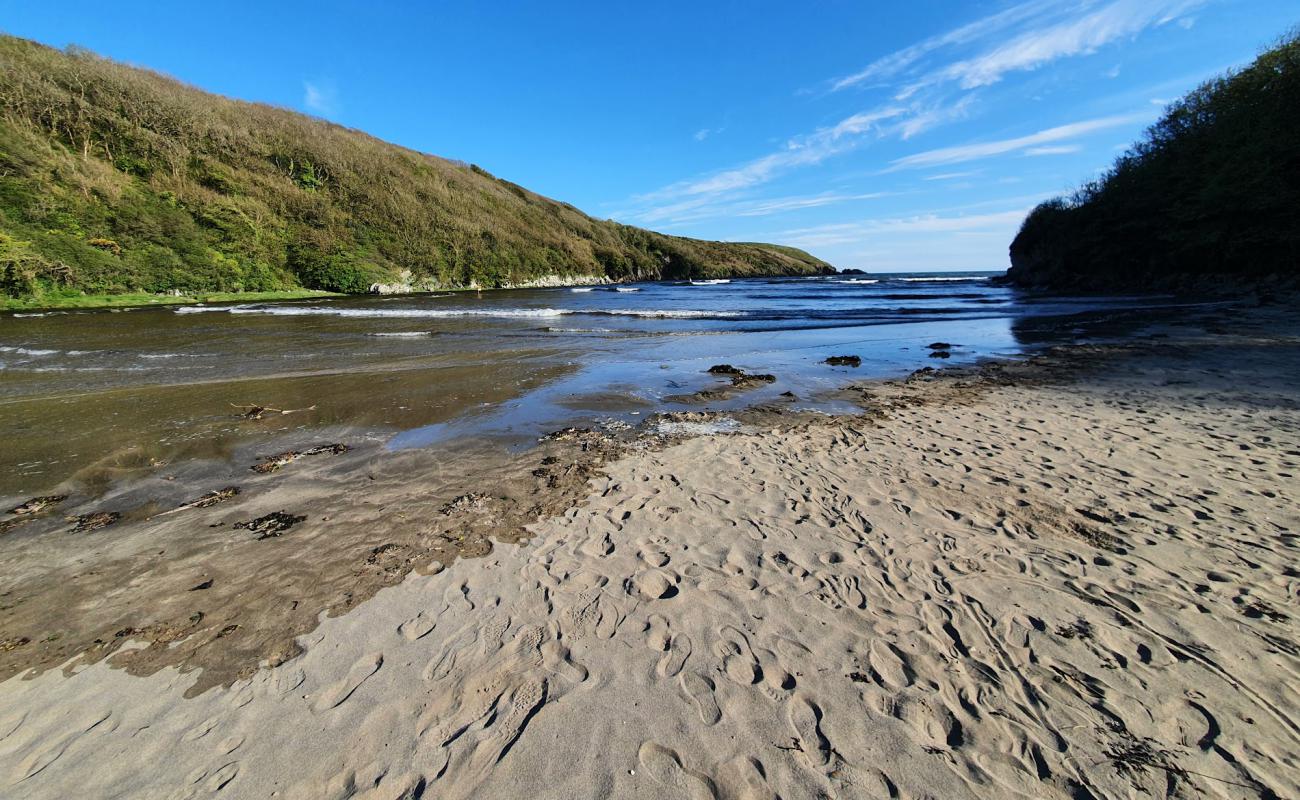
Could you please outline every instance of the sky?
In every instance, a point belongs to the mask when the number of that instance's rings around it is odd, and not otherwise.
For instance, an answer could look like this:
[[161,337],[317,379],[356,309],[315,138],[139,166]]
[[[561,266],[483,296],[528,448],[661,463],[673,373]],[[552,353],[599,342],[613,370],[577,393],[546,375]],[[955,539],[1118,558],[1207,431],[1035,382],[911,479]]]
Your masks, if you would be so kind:
[[465,161],[594,215],[684,236],[741,241],[770,241],[802,247],[838,266],[880,271],[1004,269],[1009,245],[1027,209],[1099,175],[1175,99],[1210,77],[1244,64],[1300,21],[1297,0],[944,0],[772,2],[751,0],[624,2],[409,2],[323,0],[315,2],[115,3],[0,0],[0,30],[56,46],[80,45],[117,60],[154,69],[206,90],[313,114],[414,149]]

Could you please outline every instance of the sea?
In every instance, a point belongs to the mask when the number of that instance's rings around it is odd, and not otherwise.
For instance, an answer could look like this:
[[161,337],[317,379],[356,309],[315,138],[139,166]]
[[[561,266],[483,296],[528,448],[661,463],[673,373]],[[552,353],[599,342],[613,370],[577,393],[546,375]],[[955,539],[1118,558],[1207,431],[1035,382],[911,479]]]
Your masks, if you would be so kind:
[[[0,497],[48,491],[94,466],[165,463],[189,457],[221,458],[247,438],[294,431],[303,436],[363,436],[392,450],[438,447],[455,439],[476,438],[517,449],[566,425],[632,427],[662,411],[731,410],[781,399],[792,409],[829,414],[852,412],[838,390],[854,382],[905,375],[920,368],[1023,356],[1057,343],[1110,336],[1157,313],[1186,305],[1170,296],[1052,296],[999,285],[993,272],[871,274],[658,282],[591,286],[96,310],[36,311],[0,315]],[[688,397],[726,381],[706,371],[719,363],[777,378],[753,390],[701,404]],[[271,409],[255,426],[238,416],[251,407]],[[827,365],[828,356],[858,355],[857,367]],[[929,344],[948,343],[939,359]]]

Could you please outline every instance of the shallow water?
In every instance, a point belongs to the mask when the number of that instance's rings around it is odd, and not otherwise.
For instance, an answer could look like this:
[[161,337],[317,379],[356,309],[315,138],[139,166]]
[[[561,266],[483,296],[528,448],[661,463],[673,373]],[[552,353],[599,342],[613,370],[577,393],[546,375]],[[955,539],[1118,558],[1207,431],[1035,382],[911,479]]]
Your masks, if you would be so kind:
[[[220,457],[240,441],[295,431],[360,429],[386,440],[390,448],[427,447],[461,436],[496,436],[517,445],[558,426],[614,420],[634,423],[652,411],[702,407],[666,401],[720,383],[703,371],[716,362],[778,376],[777,382],[706,407],[739,407],[794,392],[798,408],[840,411],[829,392],[851,380],[904,374],[921,366],[960,363],[1071,338],[1086,324],[1114,315],[1175,305],[1167,298],[1042,298],[991,284],[984,275],[884,275],[734,280],[726,283],[652,283],[585,290],[566,288],[124,310],[17,313],[0,318],[0,496],[37,493],[98,466],[145,466],[191,456]],[[236,419],[244,404],[297,411],[252,422]],[[843,353],[862,357],[858,369],[828,367],[823,359]],[[955,344],[950,360],[932,359],[926,345],[938,339]]]

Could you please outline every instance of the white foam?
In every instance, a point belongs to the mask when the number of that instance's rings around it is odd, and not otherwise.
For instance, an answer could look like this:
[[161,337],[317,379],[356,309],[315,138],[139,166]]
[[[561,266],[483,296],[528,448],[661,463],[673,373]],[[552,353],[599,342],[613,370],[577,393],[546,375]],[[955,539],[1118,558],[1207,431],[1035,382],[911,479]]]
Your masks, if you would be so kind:
[[11,346],[0,346],[0,352],[9,352],[23,355],[36,357],[52,355],[59,353],[59,350],[30,348]]
[[228,312],[237,306],[215,306],[196,305],[192,306],[179,306],[172,309],[173,312],[179,314],[186,314],[210,312]]
[[426,318],[481,317],[522,318],[554,317],[574,313],[570,310],[546,308],[529,309],[523,308],[483,309],[394,309],[348,308],[311,306],[238,306],[228,309],[232,314],[263,314],[277,316],[333,316],[367,318]]
[[408,332],[379,332],[368,335],[379,337],[406,338],[414,338],[431,336],[431,332],[427,331],[412,331]]
[[652,318],[726,318],[742,316],[741,312],[697,310],[647,309],[566,309],[544,308],[456,309],[413,309],[359,308],[289,305],[239,305],[205,310],[219,310],[234,314],[261,314],[275,316],[334,316],[364,318],[412,318],[417,319],[471,317],[506,318],[551,318],[570,315],[607,315]]
[[714,420],[706,421],[662,421],[657,424],[657,432],[666,435],[702,436],[734,432],[740,429],[739,421],[729,417],[723,417]]
[[835,282],[847,284],[875,284],[879,282],[879,279],[844,279],[833,281]]
[[906,282],[949,282],[972,281],[985,281],[990,278],[987,276],[980,276],[976,277],[966,276],[960,277],[911,277],[897,279]]
[[623,316],[631,316],[651,318],[729,318],[743,316],[740,312],[693,310],[665,310],[649,309],[645,310],[633,309],[613,309],[604,311],[582,312],[575,313],[593,313]]
[[570,289],[571,292],[578,293],[585,293],[593,291],[593,287],[575,287]]
[[614,287],[614,292],[639,292],[641,288],[635,287]]
[[717,285],[730,283],[730,279],[702,279],[698,280],[691,280],[689,284],[698,286],[705,285]]

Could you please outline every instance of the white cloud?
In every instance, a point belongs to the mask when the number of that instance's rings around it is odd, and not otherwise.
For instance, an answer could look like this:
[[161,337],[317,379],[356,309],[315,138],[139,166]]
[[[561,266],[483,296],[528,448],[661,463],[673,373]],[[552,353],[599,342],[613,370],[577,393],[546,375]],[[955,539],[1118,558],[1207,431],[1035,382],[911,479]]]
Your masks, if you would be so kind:
[[925,40],[880,58],[859,72],[835,80],[832,84],[832,91],[838,91],[849,87],[895,77],[932,52],[956,45],[966,44],[1001,31],[1035,16],[1052,3],[1041,0],[1017,5],[998,13]]
[[722,133],[725,128],[702,128],[693,135],[694,141],[701,142],[712,136]]
[[1139,114],[1121,115],[1082,121],[1047,129],[1030,135],[997,141],[962,145],[931,150],[894,160],[890,170],[931,167],[966,162],[1019,151],[1026,151],[1037,146],[1079,137],[1093,132],[1150,120],[1151,114],[1144,112]]
[[939,233],[1000,233],[1018,228],[1030,208],[1026,207],[992,213],[946,216],[927,214],[905,217],[863,220],[859,222],[839,223],[789,230],[776,234],[781,242],[798,247],[822,247],[852,243],[885,235],[927,235]]
[[1044,156],[1070,154],[1080,152],[1083,148],[1075,143],[1070,145],[1063,145],[1032,147],[1025,150],[1023,155],[1030,156]]
[[[728,193],[764,183],[781,173],[795,167],[819,164],[827,158],[857,146],[857,137],[880,129],[880,123],[907,113],[903,107],[888,107],[851,115],[833,126],[819,129],[810,134],[789,140],[782,149],[739,166],[696,179],[678,182],[656,191],[633,198],[635,204],[654,204],[681,198]],[[645,213],[634,216],[647,221]]]
[[1206,0],[1116,0],[1083,15],[1043,27],[1028,30],[971,58],[953,63],[924,78],[904,93],[926,84],[953,81],[966,90],[997,83],[1008,72],[1032,70],[1057,59],[1091,53],[1112,42],[1134,36],[1148,28],[1167,24]]
[[304,81],[304,87],[303,106],[309,110],[319,114],[326,115],[335,113],[338,108],[337,92],[332,83]]
[[890,192],[850,193],[826,192],[814,195],[790,196],[751,200],[729,201],[716,198],[697,197],[640,211],[628,211],[612,215],[616,218],[634,219],[645,224],[679,224],[707,219],[751,217],[761,217],[785,212],[881,198],[896,194]]
[[952,172],[936,174],[924,177],[923,180],[930,181],[944,181],[953,180],[975,176],[980,174],[981,170]]

